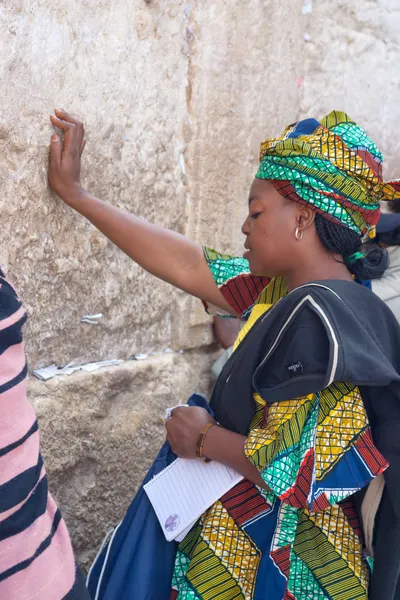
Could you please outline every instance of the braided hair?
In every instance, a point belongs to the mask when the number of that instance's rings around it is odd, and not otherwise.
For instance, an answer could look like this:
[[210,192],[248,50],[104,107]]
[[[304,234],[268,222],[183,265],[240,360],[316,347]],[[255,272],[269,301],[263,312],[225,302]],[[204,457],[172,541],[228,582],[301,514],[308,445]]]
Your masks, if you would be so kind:
[[[315,218],[315,222],[317,233],[321,241],[329,251],[342,255],[344,263],[350,272],[359,280],[363,280],[378,279],[382,277],[389,263],[388,251],[374,243],[369,243],[362,246],[362,240],[359,235],[346,227],[332,222],[317,213]],[[353,258],[356,253],[361,255],[359,257]]]

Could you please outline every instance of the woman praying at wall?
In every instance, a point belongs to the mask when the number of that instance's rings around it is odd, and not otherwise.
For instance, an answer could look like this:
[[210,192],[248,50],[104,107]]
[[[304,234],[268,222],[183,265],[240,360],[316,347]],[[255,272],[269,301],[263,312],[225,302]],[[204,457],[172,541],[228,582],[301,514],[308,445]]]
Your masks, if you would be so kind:
[[240,473],[245,478],[205,511],[177,548],[169,595],[170,599],[341,600],[390,600],[400,598],[398,579],[400,563],[400,327],[389,308],[364,283],[383,274],[388,262],[386,249],[368,245],[365,253],[361,242],[374,233],[382,202],[400,198],[399,184],[382,181],[382,154],[365,132],[346,114],[336,111],[319,121],[310,118],[287,127],[279,138],[268,139],[261,145],[260,164],[248,196],[248,214],[242,226],[245,250],[243,259],[225,255],[107,204],[83,188],[80,181],[80,158],[85,139],[83,125],[64,111],[56,111],[51,123],[64,132],[64,142],[56,133],[52,136],[49,179],[52,188],[66,204],[86,218],[148,272],[204,301],[209,310],[247,320],[218,379],[210,402],[214,416],[199,406],[175,408],[166,423],[167,438],[175,454],[186,459],[218,461]]

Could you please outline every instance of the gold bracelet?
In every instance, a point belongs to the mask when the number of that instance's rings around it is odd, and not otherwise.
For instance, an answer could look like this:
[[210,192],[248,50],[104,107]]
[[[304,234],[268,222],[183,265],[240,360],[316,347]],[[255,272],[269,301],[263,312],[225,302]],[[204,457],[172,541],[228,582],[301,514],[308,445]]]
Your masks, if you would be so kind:
[[196,456],[202,460],[207,463],[212,461],[208,458],[203,455],[203,448],[206,436],[210,429],[215,425],[217,425],[217,423],[213,422],[215,423],[209,423],[200,431],[197,442],[196,447]]

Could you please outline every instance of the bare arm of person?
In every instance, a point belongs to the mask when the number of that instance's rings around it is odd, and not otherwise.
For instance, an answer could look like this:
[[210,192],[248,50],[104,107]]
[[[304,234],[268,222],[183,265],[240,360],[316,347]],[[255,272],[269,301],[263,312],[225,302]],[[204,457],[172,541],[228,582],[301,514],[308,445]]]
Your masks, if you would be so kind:
[[184,407],[173,408],[172,415],[165,423],[167,434],[167,438],[175,454],[183,458],[195,459],[197,455],[196,449],[200,431],[208,424],[216,424],[208,430],[205,438],[203,448],[203,456],[221,463],[231,468],[249,480],[263,488],[268,489],[258,470],[247,457],[244,449],[246,440],[246,436],[231,431],[222,427],[217,426],[213,417],[202,407]]
[[203,454],[208,458],[226,465],[257,485],[268,490],[267,486],[256,467],[252,464],[245,454],[244,448],[247,437],[224,428],[215,426],[210,429],[205,438],[203,449]]
[[204,257],[202,247],[197,243],[176,232],[148,222],[123,210],[117,208],[95,197],[82,188],[80,180],[81,156],[85,145],[83,124],[63,110],[58,110],[50,117],[53,125],[64,132],[64,141],[55,133],[51,139],[49,169],[49,183],[52,190],[56,192],[63,201],[86,218],[133,260],[148,272],[196,297],[200,298],[236,316],[235,312],[222,295],[213,279]]

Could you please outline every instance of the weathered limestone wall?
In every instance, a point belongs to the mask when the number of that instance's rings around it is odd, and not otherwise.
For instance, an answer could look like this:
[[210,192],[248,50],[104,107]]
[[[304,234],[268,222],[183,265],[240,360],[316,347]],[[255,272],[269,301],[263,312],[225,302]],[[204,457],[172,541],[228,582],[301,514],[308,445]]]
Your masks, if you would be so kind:
[[311,36],[311,41],[304,44],[304,84],[300,116],[311,115],[321,116],[337,108],[344,110],[365,128],[383,152],[385,159],[384,173],[386,178],[400,178],[400,140],[399,135],[400,105],[399,101],[400,81],[399,63],[400,59],[400,0],[314,0],[312,12],[304,16],[303,20],[306,37]]
[[204,351],[191,351],[183,355],[170,353],[142,361],[132,361],[115,368],[110,368],[90,374],[78,373],[69,377],[49,380],[46,384],[32,380],[31,393],[42,429],[42,447],[49,473],[51,486],[66,518],[81,565],[88,566],[96,548],[105,534],[123,515],[165,437],[162,419],[165,409],[176,402],[175,393],[181,398],[187,398],[195,391],[208,393],[210,359]]
[[[31,379],[31,395],[41,423],[43,449],[52,488],[66,516],[80,561],[87,566],[104,533],[122,516],[163,438],[162,410],[196,391],[210,392],[209,368],[214,356],[210,323],[199,303],[148,276],[88,224],[50,195],[46,181],[47,146],[51,130],[46,116],[57,105],[78,113],[86,122],[88,142],[84,162],[84,181],[91,191],[117,205],[224,250],[241,252],[240,224],[245,213],[248,188],[255,171],[260,141],[305,114],[319,116],[340,106],[366,125],[386,153],[393,175],[399,141],[394,134],[400,115],[397,101],[399,45],[398,1],[338,1],[314,0],[313,12],[302,16],[303,0],[229,0],[137,0],[134,4],[123,0],[71,0],[63,4],[38,0],[11,0],[0,5],[0,44],[1,60],[0,167],[2,228],[0,232],[0,258],[23,298],[31,316],[26,330],[27,350],[31,369],[48,365],[116,358],[126,361],[122,365],[88,374],[80,373],[43,382]],[[104,313],[98,326],[79,323],[83,314]],[[127,361],[136,353],[156,354],[145,361]]]

